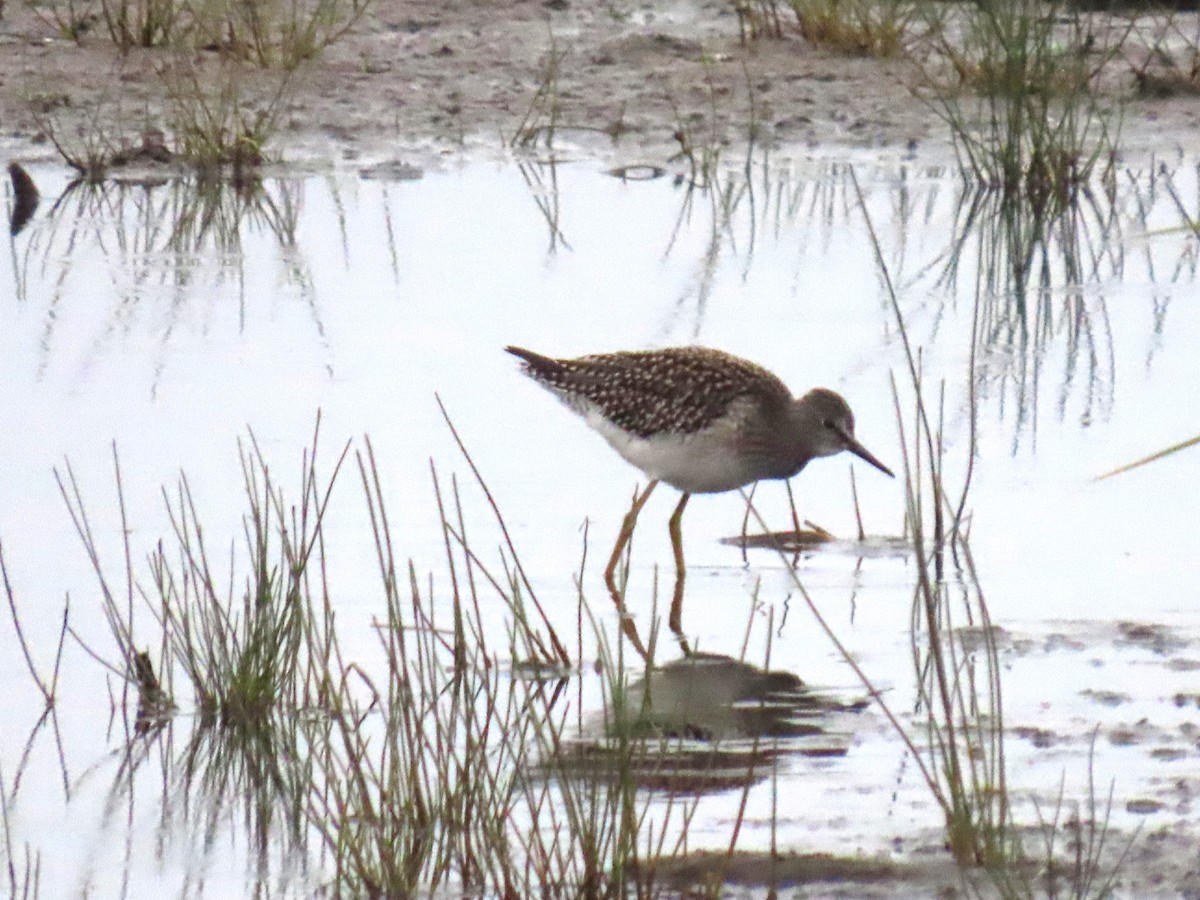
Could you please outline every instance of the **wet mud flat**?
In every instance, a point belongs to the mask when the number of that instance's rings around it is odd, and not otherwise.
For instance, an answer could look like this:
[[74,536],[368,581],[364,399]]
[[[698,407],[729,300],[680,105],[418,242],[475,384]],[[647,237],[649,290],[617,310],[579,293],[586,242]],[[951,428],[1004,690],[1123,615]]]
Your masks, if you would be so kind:
[[[514,144],[555,142],[628,163],[660,163],[688,144],[736,147],[750,139],[785,152],[856,148],[901,155],[919,152],[931,159],[951,159],[944,115],[920,85],[930,77],[920,61],[841,52],[812,45],[797,34],[794,14],[780,8],[781,36],[746,40],[733,4],[706,0],[696,3],[546,3],[541,0],[429,3],[404,1],[374,4],[323,53],[291,74],[240,66],[236,78],[247,111],[268,109],[286,81],[275,151],[291,159],[348,157],[376,162],[398,153],[411,159],[457,151],[501,153]],[[169,49],[115,51],[95,10],[75,43],[58,30],[54,3],[8,3],[0,26],[0,112],[7,141],[44,142],[48,121],[65,135],[102,128],[114,146],[138,146],[147,132],[166,128],[171,117],[164,86],[183,57],[201,82],[221,81],[223,61],[218,51],[181,54]],[[1123,143],[1129,151],[1162,153],[1194,145],[1200,126],[1194,95],[1167,89],[1136,97],[1123,116]],[[1127,94],[1149,50],[1138,50],[1113,74],[1115,92]],[[1119,14],[1100,31],[1127,29],[1128,19]],[[538,107],[548,93],[554,107],[553,125]],[[1187,34],[1196,13],[1180,13],[1179,34]]]

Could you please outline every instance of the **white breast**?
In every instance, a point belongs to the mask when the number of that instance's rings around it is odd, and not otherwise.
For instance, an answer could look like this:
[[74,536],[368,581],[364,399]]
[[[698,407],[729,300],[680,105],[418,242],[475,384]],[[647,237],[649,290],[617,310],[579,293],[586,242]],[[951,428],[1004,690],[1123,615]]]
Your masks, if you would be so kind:
[[643,438],[632,435],[618,428],[593,409],[585,413],[586,421],[627,461],[648,475],[689,493],[711,493],[728,491],[756,481],[755,476],[747,471],[746,463],[737,453],[736,431],[732,423],[724,422],[698,433],[689,435],[673,434]]

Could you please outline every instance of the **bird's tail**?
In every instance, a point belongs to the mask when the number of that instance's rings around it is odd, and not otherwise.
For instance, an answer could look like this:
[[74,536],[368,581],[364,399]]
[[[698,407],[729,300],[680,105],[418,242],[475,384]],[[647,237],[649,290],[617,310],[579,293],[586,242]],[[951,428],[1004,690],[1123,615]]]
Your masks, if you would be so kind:
[[524,371],[539,381],[554,383],[560,380],[563,367],[560,361],[523,348],[510,345],[505,347],[505,351],[517,357],[522,360]]

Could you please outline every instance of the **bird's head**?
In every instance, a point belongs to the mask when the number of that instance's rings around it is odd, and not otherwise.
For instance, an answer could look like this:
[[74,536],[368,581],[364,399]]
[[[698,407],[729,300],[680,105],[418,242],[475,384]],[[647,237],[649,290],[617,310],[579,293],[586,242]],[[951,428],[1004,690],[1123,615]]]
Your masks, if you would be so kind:
[[849,451],[889,476],[894,477],[893,472],[869,452],[855,437],[854,416],[847,402],[836,392],[821,387],[809,392],[795,402],[797,416],[803,423],[803,430],[813,456],[830,456],[845,451]]

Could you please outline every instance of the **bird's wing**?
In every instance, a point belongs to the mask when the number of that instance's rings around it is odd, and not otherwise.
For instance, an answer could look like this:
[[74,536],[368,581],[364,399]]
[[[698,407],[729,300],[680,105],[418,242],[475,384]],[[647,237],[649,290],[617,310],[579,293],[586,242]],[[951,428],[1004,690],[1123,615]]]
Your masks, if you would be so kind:
[[762,367],[722,352],[696,346],[655,351],[637,351],[603,354],[562,361],[560,392],[572,392],[620,428],[643,437],[665,432],[694,433],[731,411],[733,401],[747,396],[766,406],[791,402],[791,394],[781,381]]

